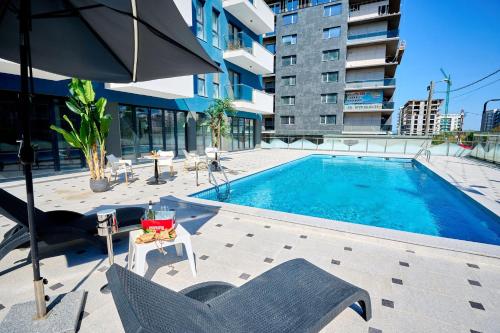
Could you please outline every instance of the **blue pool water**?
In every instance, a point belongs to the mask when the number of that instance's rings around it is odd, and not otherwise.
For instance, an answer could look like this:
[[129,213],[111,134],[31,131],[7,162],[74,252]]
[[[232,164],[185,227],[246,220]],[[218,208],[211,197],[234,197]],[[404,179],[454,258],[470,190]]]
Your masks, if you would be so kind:
[[[419,163],[408,159],[389,159],[370,157],[334,157],[327,155],[312,155],[233,182],[232,181],[230,198],[225,201],[236,204],[324,218],[367,225],[464,240],[500,245],[500,218],[485,209]],[[201,199],[217,200],[215,191],[211,189],[192,195]]]

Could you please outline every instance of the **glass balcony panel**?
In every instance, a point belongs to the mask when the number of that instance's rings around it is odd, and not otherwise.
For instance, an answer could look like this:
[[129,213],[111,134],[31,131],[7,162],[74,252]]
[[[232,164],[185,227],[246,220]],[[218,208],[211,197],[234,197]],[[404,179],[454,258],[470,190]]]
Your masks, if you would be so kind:
[[348,40],[355,40],[378,37],[394,38],[399,36],[399,32],[398,28],[393,30],[383,31],[373,32],[361,34],[350,35],[348,36]]

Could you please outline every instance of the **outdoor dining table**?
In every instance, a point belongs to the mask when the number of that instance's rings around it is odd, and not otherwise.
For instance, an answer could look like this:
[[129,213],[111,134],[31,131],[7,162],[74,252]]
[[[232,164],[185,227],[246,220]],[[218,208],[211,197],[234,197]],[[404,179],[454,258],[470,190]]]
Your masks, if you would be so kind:
[[141,158],[141,159],[154,160],[154,180],[151,180],[146,183],[149,185],[157,185],[164,184],[167,182],[159,177],[158,166],[158,160],[162,157],[158,155],[146,155],[142,157]]

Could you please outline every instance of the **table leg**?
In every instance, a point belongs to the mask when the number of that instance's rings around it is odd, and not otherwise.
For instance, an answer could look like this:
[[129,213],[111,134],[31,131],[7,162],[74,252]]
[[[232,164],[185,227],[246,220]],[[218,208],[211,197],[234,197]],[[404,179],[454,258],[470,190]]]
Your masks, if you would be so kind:
[[189,240],[185,242],[184,245],[185,246],[188,259],[193,276],[196,277],[197,275],[195,264],[194,257],[190,240]]
[[157,185],[158,183],[159,176],[158,169],[158,161],[156,158],[154,161],[155,168],[154,173],[154,175],[156,183]]
[[175,248],[176,250],[177,256],[183,256],[183,250],[182,243],[177,243],[179,244],[175,244]]
[[138,248],[136,248],[135,255],[135,270],[134,268],[135,273],[141,276],[144,276],[145,272],[145,265],[147,253],[142,251]]

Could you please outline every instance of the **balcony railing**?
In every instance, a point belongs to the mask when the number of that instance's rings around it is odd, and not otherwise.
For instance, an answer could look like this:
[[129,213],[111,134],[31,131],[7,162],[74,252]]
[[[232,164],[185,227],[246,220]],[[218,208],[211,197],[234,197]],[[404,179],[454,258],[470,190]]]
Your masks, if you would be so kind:
[[352,35],[348,36],[348,40],[356,40],[369,38],[378,37],[383,37],[390,38],[397,37],[399,36],[399,32],[398,28],[393,30],[383,31],[360,34]]
[[385,78],[387,79],[373,80],[362,80],[356,81],[346,82],[346,88],[356,89],[359,88],[372,88],[376,87],[395,86],[396,84],[396,79],[394,78]]
[[343,125],[343,129],[342,132],[345,133],[373,133],[388,132],[388,133],[392,131],[392,125]]
[[237,84],[235,85],[230,85],[226,86],[227,96],[232,99],[235,100],[242,100],[252,102],[253,100],[253,92],[255,88],[249,86],[244,84]]
[[242,49],[250,53],[252,53],[254,40],[247,34],[243,32],[240,32],[236,34],[231,34],[227,36],[224,40],[225,44],[224,46],[224,50],[238,50]]
[[243,84],[237,84],[235,85],[230,85],[226,86],[226,90],[227,96],[233,100],[233,106],[239,111],[253,112],[263,114],[272,114],[273,112],[274,96],[265,92]]

